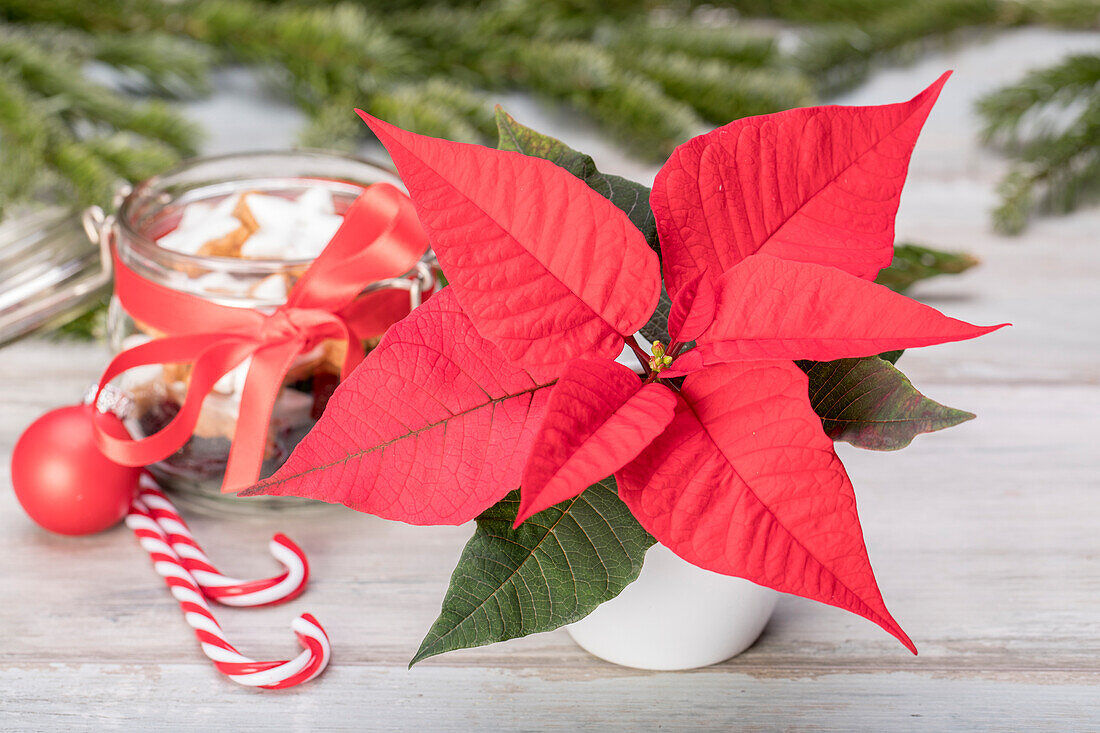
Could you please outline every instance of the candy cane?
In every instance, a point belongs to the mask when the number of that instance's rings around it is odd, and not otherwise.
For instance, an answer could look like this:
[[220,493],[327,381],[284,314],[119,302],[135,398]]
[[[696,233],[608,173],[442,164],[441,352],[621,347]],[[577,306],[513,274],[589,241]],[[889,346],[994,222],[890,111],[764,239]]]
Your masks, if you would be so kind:
[[285,568],[283,573],[274,577],[252,580],[243,580],[224,575],[216,568],[194,538],[185,522],[168,499],[156,486],[151,476],[142,475],[139,495],[153,518],[164,532],[168,541],[186,569],[197,582],[205,596],[224,605],[238,607],[272,605],[290,600],[301,594],[309,578],[309,565],[304,553],[292,540],[280,533],[275,535],[269,543],[269,551]]
[[162,576],[179,604],[187,622],[193,629],[206,656],[212,660],[218,670],[239,684],[267,689],[283,689],[311,680],[325,670],[331,655],[331,650],[327,634],[312,615],[304,614],[293,620],[291,627],[305,650],[292,660],[274,661],[256,661],[244,656],[229,643],[211,611],[198,585],[170,544],[168,538],[142,497],[135,497],[125,520],[152,559],[156,572]]

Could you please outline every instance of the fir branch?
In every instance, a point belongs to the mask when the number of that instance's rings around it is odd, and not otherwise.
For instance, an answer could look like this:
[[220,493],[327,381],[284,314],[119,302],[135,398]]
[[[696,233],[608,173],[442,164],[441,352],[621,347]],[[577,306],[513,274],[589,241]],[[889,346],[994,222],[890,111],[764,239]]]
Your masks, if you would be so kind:
[[28,195],[37,191],[50,168],[47,158],[49,120],[40,114],[31,97],[15,75],[0,69],[0,172],[0,215]]
[[69,182],[75,191],[77,205],[84,206],[110,202],[121,181],[120,177],[103,158],[98,155],[92,147],[70,138],[59,138],[51,142],[50,162],[59,175]]
[[851,21],[855,19],[871,20],[883,13],[904,4],[906,0],[822,0],[814,0],[810,2],[803,0],[729,0],[718,4],[732,7],[744,15],[775,18],[789,21],[805,23],[823,23]]
[[984,141],[1004,146],[1017,146],[1020,141],[1021,128],[1027,115],[1055,107],[1064,108],[1088,94],[1095,94],[1100,83],[1100,55],[1075,54],[1056,65],[1031,71],[1020,81],[987,94],[977,102],[977,110],[983,121],[982,133]]
[[996,192],[1000,198],[1000,203],[992,212],[993,228],[1002,234],[1013,235],[1020,234],[1026,229],[1034,204],[1035,180],[1018,167],[1008,173],[997,185]]
[[1033,71],[1018,83],[995,91],[978,101],[978,110],[984,122],[983,135],[987,142],[998,146],[1018,162],[997,187],[1002,202],[993,213],[995,229],[1007,234],[1018,234],[1024,230],[1031,215],[1036,212],[1063,214],[1071,211],[1081,204],[1100,199],[1100,84],[1100,55],[1075,55],[1054,66]]
[[[773,18],[805,24],[873,24],[888,16],[910,9],[914,10],[925,9],[930,14],[937,10],[936,3],[918,3],[906,0],[727,0],[715,4],[734,8],[743,15]],[[994,21],[999,25],[1045,24],[1065,28],[1096,28],[1100,22],[1100,0],[996,0]]]
[[238,61],[268,65],[278,72],[296,100],[309,111],[319,110],[333,97],[370,90],[371,84],[364,84],[364,78],[376,73],[397,79],[414,66],[414,57],[405,46],[390,35],[381,21],[361,7],[348,3],[323,8],[288,4],[271,7],[244,0],[216,0],[212,2],[193,3],[182,24],[183,31],[193,39],[216,46]]
[[38,110],[31,95],[16,75],[6,70],[0,70],[0,133],[8,143],[5,147],[18,146],[34,156],[44,158],[49,142],[47,132],[50,126],[50,120]]
[[400,127],[417,130],[424,134],[465,142],[483,142],[495,134],[496,127],[492,109],[484,98],[466,87],[443,78],[434,78],[423,82],[397,86],[378,93],[371,101],[370,108],[372,113]]
[[942,275],[959,274],[979,264],[979,260],[971,255],[964,253],[956,253],[937,250],[910,242],[899,242],[895,246],[893,259],[890,266],[880,271],[875,281],[898,292],[903,292],[918,281]]
[[607,52],[580,42],[561,43],[536,42],[516,44],[509,49],[507,64],[513,82],[555,99],[568,103],[589,114],[608,128],[638,153],[656,161],[665,158],[676,145],[701,132],[705,127],[690,106],[669,96],[655,83],[647,78],[621,69]]
[[[1036,3],[1017,0],[927,0],[917,3],[904,0],[866,3],[862,0],[835,0],[831,2],[797,3],[792,1],[773,7],[774,15],[794,20],[831,22],[809,37],[796,56],[800,68],[816,78],[818,91],[826,95],[844,91],[862,80],[875,62],[885,59],[896,61],[914,58],[930,47],[941,44],[965,29],[1042,24],[1068,28],[1100,28],[1100,0],[1042,0]],[[758,12],[757,3],[733,2],[735,6],[750,5]]]
[[97,157],[113,170],[121,179],[134,182],[140,181],[163,172],[179,162],[179,156],[170,148],[154,141],[145,140],[126,133],[115,134],[87,139],[84,143],[90,153]]
[[42,97],[55,98],[60,109],[60,116],[71,125],[78,121],[107,125],[116,130],[126,130],[161,141],[183,153],[192,153],[196,151],[197,128],[183,120],[161,102],[134,103],[100,86],[89,83],[78,65],[67,60],[49,56],[31,44],[19,39],[8,37],[0,45],[0,64],[16,73],[27,87]]
[[1060,214],[1068,213],[1089,197],[1097,186],[1096,174],[1100,150],[1097,143],[1100,138],[1100,96],[1096,96],[1075,121],[1063,132],[1038,136],[1022,144],[1019,155],[1033,183],[1043,185],[1043,193],[1038,204],[1040,210]]
[[49,23],[90,32],[147,32],[161,27],[173,14],[175,10],[172,3],[143,0],[97,0],[90,2],[83,0],[0,0],[0,17],[16,22],[29,23]]
[[679,54],[695,59],[703,59],[722,62],[731,66],[758,68],[776,65],[782,61],[774,38],[759,34],[751,35],[729,25],[711,27],[687,20],[659,23],[647,21],[620,25],[610,32],[607,28],[600,29],[602,34],[611,37],[604,42],[616,52],[617,56],[642,50],[658,53]]
[[394,35],[404,40],[410,48],[414,48],[424,68],[441,72],[445,70],[453,79],[467,82],[474,86],[492,87],[497,76],[484,73],[485,58],[491,49],[494,39],[506,35],[504,30],[496,26],[500,24],[495,14],[470,8],[455,8],[440,6],[432,6],[411,12],[399,13],[387,17],[387,21]]
[[742,117],[769,113],[784,109],[812,104],[815,97],[806,78],[793,70],[740,68],[715,60],[698,60],[679,52],[669,53],[643,49],[624,49],[615,58],[622,66],[656,81],[669,96],[692,106],[709,122],[720,125]]
[[306,127],[298,136],[298,141],[303,147],[351,152],[355,149],[357,142],[363,135],[362,123],[352,110],[358,107],[370,107],[363,100],[352,95],[340,95],[332,98],[319,107],[313,110]]
[[810,38],[796,54],[799,67],[816,78],[819,91],[823,94],[834,94],[852,87],[866,76],[874,62],[886,56],[914,55],[930,38],[940,41],[963,28],[987,25],[997,21],[1000,5],[996,0],[926,0],[919,3],[900,3],[872,15],[870,21],[835,26]]
[[159,32],[135,35],[112,32],[89,33],[69,27],[49,23],[11,24],[0,21],[0,43],[15,43],[34,47],[42,57],[72,67],[78,67],[95,62],[114,68],[123,78],[124,85],[139,93],[152,93],[172,97],[186,96],[207,90],[206,79],[213,57],[208,48],[170,34]]
[[1002,14],[1003,24],[1010,25],[1041,24],[1070,29],[1100,29],[1100,0],[1044,0],[1028,2],[1024,0],[1004,0]]
[[98,33],[93,38],[90,57],[113,68],[129,72],[128,82],[131,88],[139,92],[150,91],[173,97],[180,97],[209,91],[207,77],[215,56],[206,46],[162,32],[145,33],[138,35],[116,33]]
[[109,201],[118,179],[96,155],[70,135],[56,119],[43,110],[44,104],[22,85],[11,73],[0,74],[0,142],[6,148],[20,148],[24,155],[14,161],[27,167],[16,175],[16,179],[33,188],[41,188],[34,185],[45,180],[45,171],[55,173],[70,187],[74,200],[83,205]]

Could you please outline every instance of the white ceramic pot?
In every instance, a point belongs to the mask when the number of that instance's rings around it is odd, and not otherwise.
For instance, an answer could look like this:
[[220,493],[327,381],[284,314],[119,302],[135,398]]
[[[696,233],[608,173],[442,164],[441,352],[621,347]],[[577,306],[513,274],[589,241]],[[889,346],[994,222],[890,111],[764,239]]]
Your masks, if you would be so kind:
[[591,654],[619,665],[650,670],[680,670],[701,667],[724,661],[742,652],[754,643],[770,618],[778,598],[777,592],[743,579],[722,575],[693,566],[659,544],[648,550],[640,577],[615,598],[601,605],[587,617],[567,627],[574,641]]

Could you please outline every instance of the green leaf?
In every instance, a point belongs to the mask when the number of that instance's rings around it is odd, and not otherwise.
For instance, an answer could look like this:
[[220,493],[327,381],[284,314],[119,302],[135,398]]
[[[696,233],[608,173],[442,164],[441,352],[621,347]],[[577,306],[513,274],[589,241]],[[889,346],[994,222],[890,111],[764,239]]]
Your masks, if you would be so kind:
[[835,441],[845,441],[861,448],[876,450],[895,450],[906,447],[916,435],[948,428],[974,418],[974,414],[948,407],[929,399],[915,389],[909,379],[889,362],[877,356],[862,358],[852,358],[826,362],[799,361],[798,365],[809,376],[809,395],[812,406],[821,419],[826,433]]
[[600,172],[590,156],[570,148],[561,141],[520,124],[498,105],[496,115],[499,136],[498,149],[517,152],[551,161],[581,179],[627,214],[631,221],[645,236],[648,244],[660,256],[655,220],[649,204],[650,188],[621,177]]
[[616,596],[639,575],[646,551],[654,542],[618,497],[614,479],[609,477],[576,497],[537,514],[513,530],[519,504],[519,491],[513,492],[478,518],[476,531],[462,553],[443,602],[441,612],[410,664],[455,649],[474,647],[546,631],[580,620],[602,603]]
[[978,264],[978,260],[969,254],[945,252],[910,243],[900,243],[895,246],[894,255],[891,265],[880,272],[875,281],[897,292],[903,292],[915,282],[943,274],[958,274]]
[[[623,211],[645,237],[649,245],[660,257],[661,253],[653,213],[649,203],[650,188],[621,177],[600,172],[590,156],[570,148],[561,141],[520,124],[498,105],[495,110],[499,136],[498,149],[517,152],[551,161],[581,179]],[[668,344],[667,319],[671,303],[662,285],[662,297],[648,323],[639,330],[649,340]]]

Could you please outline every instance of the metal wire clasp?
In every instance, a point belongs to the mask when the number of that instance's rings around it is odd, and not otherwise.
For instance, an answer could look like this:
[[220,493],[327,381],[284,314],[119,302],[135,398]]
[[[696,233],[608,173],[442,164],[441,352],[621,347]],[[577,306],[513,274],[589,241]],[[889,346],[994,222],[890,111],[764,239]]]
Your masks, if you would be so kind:
[[403,289],[409,291],[410,301],[410,310],[417,308],[422,302],[425,293],[430,293],[436,285],[436,280],[433,269],[436,264],[435,254],[430,251],[417,263],[411,273],[412,277],[407,276],[380,280],[372,283],[365,288],[364,293],[372,292],[385,289]]
[[81,222],[85,232],[91,242],[99,247],[101,266],[101,272],[94,278],[88,281],[87,290],[94,290],[110,282],[113,275],[113,264],[110,237],[110,233],[113,228],[115,219],[113,215],[107,215],[101,207],[94,205],[83,210],[81,217]]

